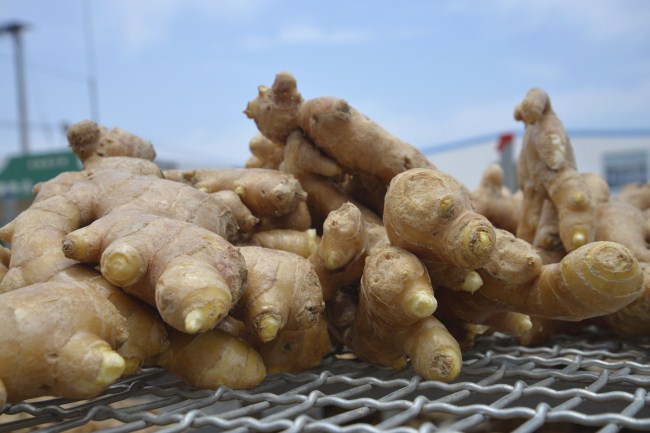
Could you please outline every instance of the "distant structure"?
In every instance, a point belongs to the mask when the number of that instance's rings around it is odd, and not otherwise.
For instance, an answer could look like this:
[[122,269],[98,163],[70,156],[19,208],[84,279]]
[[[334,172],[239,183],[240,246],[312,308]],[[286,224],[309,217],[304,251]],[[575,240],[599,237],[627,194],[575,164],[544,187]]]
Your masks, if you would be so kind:
[[[614,194],[622,185],[634,182],[647,182],[650,178],[650,129],[632,129],[572,130],[567,130],[574,150],[579,171],[597,173],[606,179]],[[438,168],[453,175],[471,189],[478,187],[484,170],[492,163],[503,163],[509,160],[509,156],[503,153],[504,149],[510,153],[515,164],[520,150],[523,131],[516,133],[495,133],[428,147],[421,149]],[[504,167],[506,174],[508,169]],[[510,134],[512,139],[508,140]]]

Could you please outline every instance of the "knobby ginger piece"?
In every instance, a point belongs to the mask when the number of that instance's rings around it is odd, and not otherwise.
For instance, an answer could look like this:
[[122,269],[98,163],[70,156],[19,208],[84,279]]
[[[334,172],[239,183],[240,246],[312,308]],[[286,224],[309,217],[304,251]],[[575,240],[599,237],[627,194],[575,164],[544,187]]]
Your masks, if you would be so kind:
[[242,294],[246,278],[246,265],[238,249],[220,236],[194,224],[154,215],[132,211],[128,212],[114,212],[66,236],[63,242],[63,250],[68,258],[95,264],[99,263],[102,275],[113,284],[123,288],[129,293],[156,307],[165,322],[178,330],[189,333],[203,332],[213,328],[230,310]]
[[316,250],[309,258],[319,278],[322,287],[324,300],[328,301],[334,297],[338,290],[347,286],[358,285],[362,275],[365,262],[369,249],[369,237],[361,211],[353,204],[349,202],[344,204],[339,208],[329,213],[323,225],[323,234]]
[[170,346],[154,363],[164,368],[193,387],[199,389],[215,389],[223,385],[233,389],[248,389],[257,386],[266,377],[266,369],[261,355],[246,342],[219,329],[215,329],[202,333],[191,335],[180,332],[174,329],[169,329]]
[[57,281],[51,281],[32,285],[0,295],[0,317],[4,318],[0,333],[0,408],[7,402],[15,402],[38,396],[52,395],[70,398],[89,398],[95,396],[123,375],[126,361],[115,351],[128,339],[126,320],[106,298],[91,290]]
[[515,234],[520,217],[521,209],[521,202],[518,196],[513,194],[508,188],[504,186],[504,172],[500,165],[496,164],[491,164],[484,172],[481,179],[479,187],[471,192],[471,198],[476,212],[484,216],[497,228],[503,229]]
[[427,271],[416,256],[398,247],[386,246],[376,250],[368,257],[361,282],[358,308],[349,330],[340,334],[345,338],[344,342],[356,355],[365,360],[398,369],[405,367],[409,359],[416,373],[425,379],[445,381],[451,381],[459,374],[462,361],[460,346],[441,322],[432,315],[436,309],[437,305]]
[[[448,291],[440,296],[440,311],[452,312],[451,317],[459,317],[471,323],[481,323],[482,318],[499,311],[509,311],[552,319],[576,321],[612,313],[628,305],[641,295],[644,277],[638,261],[626,246],[613,242],[600,241],[587,244],[569,253],[558,263],[542,265],[538,274],[525,281],[510,280],[500,275],[505,266],[500,266],[488,273],[484,268],[478,270],[483,280],[483,285],[480,290],[472,294]],[[502,254],[502,259],[520,261],[522,266],[527,266],[527,258],[513,254]],[[513,244],[522,243],[517,249],[524,248],[525,241],[516,238]],[[528,247],[534,254],[534,248]]]
[[257,217],[280,217],[296,209],[300,202],[304,202],[306,196],[299,182],[290,174],[278,170],[255,168],[224,168],[222,169],[200,169],[185,171],[164,172],[165,177],[169,179],[180,179],[200,190],[211,193],[224,190],[229,190],[237,193],[246,207]]
[[135,175],[125,171],[103,170],[77,182],[67,191],[33,204],[0,230],[0,239],[12,245],[12,254],[9,271],[0,284],[0,293],[45,280],[77,262],[65,257],[61,248],[63,240],[67,234],[96,220],[114,211],[131,211],[156,215],[192,223],[230,240],[236,239],[238,227],[229,208],[217,199],[188,185],[152,176]]
[[265,137],[261,133],[257,133],[249,142],[249,149],[252,155],[245,163],[245,168],[258,168],[279,169],[281,163],[283,158],[284,149],[282,144],[274,142]]
[[293,253],[305,258],[309,258],[317,249],[320,242],[320,238],[314,228],[305,230],[275,229],[262,231],[252,234],[250,239],[246,245],[258,246],[272,249],[276,249]]
[[560,120],[552,109],[549,96],[542,90],[535,87],[529,91],[524,99],[515,109],[515,119],[525,122],[526,129],[517,165],[518,185],[523,192],[522,215],[517,231],[517,236],[530,242],[534,239],[536,231],[540,229],[539,217],[545,199],[552,200],[557,212],[558,230],[561,241],[567,252],[594,240],[595,220],[594,204],[589,188],[576,169],[576,161],[569,138]]
[[305,101],[298,90],[295,78],[290,73],[282,72],[277,74],[272,87],[260,86],[257,98],[249,102],[244,112],[250,118],[254,120],[260,132],[273,141],[285,143],[289,134],[300,128],[319,149],[350,173],[363,172],[378,177],[386,186],[396,174],[415,167],[433,167],[432,163],[416,148],[392,135],[377,124],[350,106],[345,100],[331,97],[320,97]]
[[494,228],[487,218],[475,212],[471,204],[469,191],[451,176],[441,171],[430,169],[412,169],[395,176],[386,193],[384,216],[384,225],[391,244],[405,249],[413,253],[428,265],[434,285],[440,279],[449,282],[449,275],[455,275],[457,281],[455,285],[458,290],[473,291],[481,285],[480,280],[475,284],[465,281],[476,277],[474,270],[482,266],[488,259],[494,246],[496,237]]
[[324,305],[321,286],[314,268],[307,259],[289,252],[253,246],[243,246],[239,249],[245,261],[247,269],[247,286],[231,315],[245,323],[251,332],[264,342],[273,340],[281,329],[294,330],[307,329],[313,327],[324,309]]
[[53,281],[76,286],[96,292],[110,301],[125,319],[129,338],[116,350],[124,359],[125,363],[124,376],[131,375],[137,373],[143,365],[148,364],[168,347],[169,341],[165,325],[157,312],[147,304],[129,295],[125,291],[109,282],[95,269],[82,265],[76,265],[53,276],[49,281]]

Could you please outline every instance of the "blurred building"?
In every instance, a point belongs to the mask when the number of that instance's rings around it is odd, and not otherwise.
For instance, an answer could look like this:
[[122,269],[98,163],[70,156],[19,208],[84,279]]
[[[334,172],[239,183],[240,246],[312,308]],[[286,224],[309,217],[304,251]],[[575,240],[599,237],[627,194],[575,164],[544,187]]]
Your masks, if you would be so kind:
[[[576,157],[578,171],[597,173],[606,179],[614,193],[624,184],[635,182],[647,182],[650,178],[650,130],[568,130],[568,134]],[[428,158],[440,169],[452,175],[471,189],[478,187],[483,172],[490,163],[499,163],[504,159],[503,148],[499,151],[499,145],[503,146],[502,135],[512,134],[513,138],[510,147],[512,164],[516,164],[516,159],[521,148],[522,131],[517,133],[491,134],[423,149]]]

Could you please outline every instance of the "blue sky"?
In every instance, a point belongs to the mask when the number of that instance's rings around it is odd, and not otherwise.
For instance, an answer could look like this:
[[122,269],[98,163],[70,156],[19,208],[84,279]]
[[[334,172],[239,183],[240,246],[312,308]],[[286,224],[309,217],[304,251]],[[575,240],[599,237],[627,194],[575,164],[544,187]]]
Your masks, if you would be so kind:
[[[408,2],[373,0],[319,2],[291,0],[92,0],[84,6],[84,0],[0,0],[0,25],[15,19],[32,25],[24,35],[31,150],[35,152],[57,150],[66,145],[61,125],[91,117],[88,75],[97,78],[98,121],[107,127],[121,127],[152,141],[161,159],[174,160],[185,168],[242,165],[249,155],[248,141],[256,132],[255,125],[241,113],[249,100],[255,98],[258,84],[270,85],[277,71],[294,73],[303,97],[340,96],[392,133],[421,149],[479,135],[522,129],[512,118],[513,108],[533,85],[546,89],[567,128],[650,128],[650,2],[645,0],[590,1],[552,0],[529,2],[511,0]],[[0,34],[0,159],[19,152],[12,39]],[[85,38],[86,12],[91,16],[93,40]],[[88,57],[87,43],[92,44],[94,56]]]

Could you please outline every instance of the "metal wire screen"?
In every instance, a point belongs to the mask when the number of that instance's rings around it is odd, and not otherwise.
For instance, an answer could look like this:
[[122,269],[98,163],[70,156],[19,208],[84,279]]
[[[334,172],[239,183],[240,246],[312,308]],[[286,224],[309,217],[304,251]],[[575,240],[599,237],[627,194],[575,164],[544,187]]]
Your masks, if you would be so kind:
[[528,348],[519,346],[511,339],[499,334],[480,338],[474,348],[465,355],[462,373],[454,382],[448,384],[422,380],[410,370],[394,371],[365,363],[344,354],[330,356],[317,368],[301,374],[278,374],[270,376],[254,390],[235,391],[223,387],[213,391],[194,391],[160,369],[147,369],[141,374],[111,386],[103,395],[91,400],[43,399],[9,406],[0,417],[0,432],[31,430],[43,432],[82,431],[128,432],[137,431],[310,432],[386,432],[403,433],[426,432],[589,432],[650,431],[650,412],[648,390],[650,386],[649,340],[626,341],[592,330],[574,336],[558,335],[545,346]]

